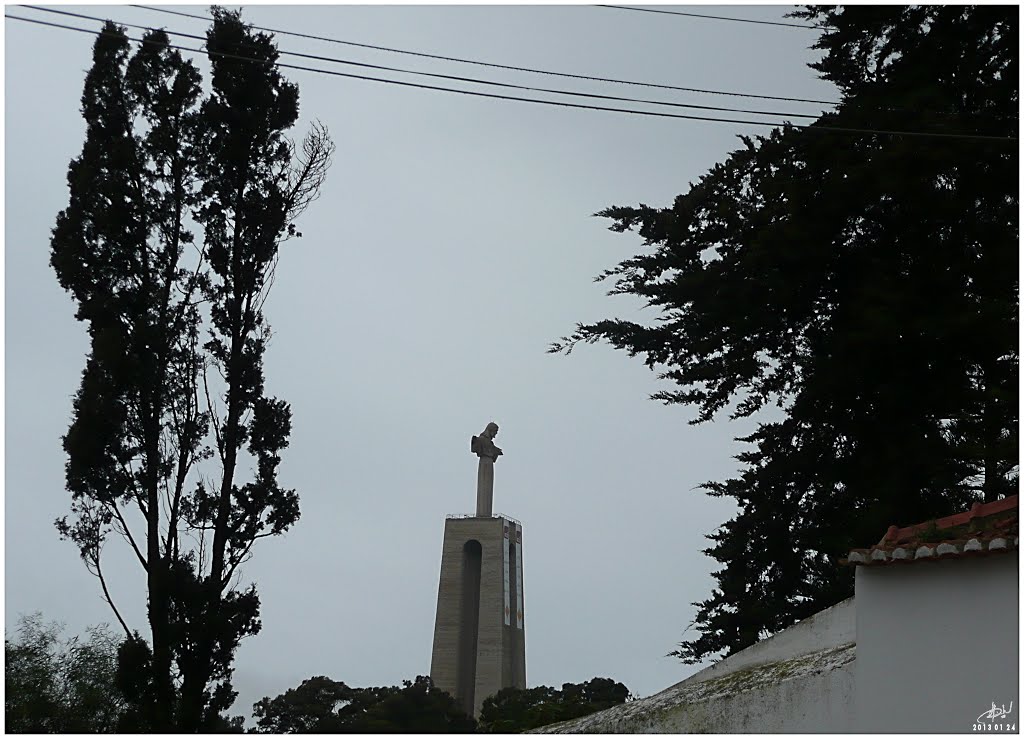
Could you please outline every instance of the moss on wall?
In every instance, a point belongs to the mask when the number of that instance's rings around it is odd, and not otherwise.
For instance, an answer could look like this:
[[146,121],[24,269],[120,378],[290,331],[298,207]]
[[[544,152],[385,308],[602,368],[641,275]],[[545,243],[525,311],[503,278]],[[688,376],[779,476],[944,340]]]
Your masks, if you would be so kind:
[[[846,644],[791,658],[755,665],[711,679],[697,680],[692,678],[656,695],[621,705],[587,717],[538,729],[535,733],[721,733],[727,719],[728,727],[725,731],[759,731],[759,724],[769,718],[773,724],[785,725],[784,717],[764,715],[765,710],[783,710],[779,703],[779,695],[770,696],[781,689],[781,695],[799,695],[800,691],[785,688],[807,687],[816,681],[825,685],[830,674],[852,663],[855,657],[855,644]],[[759,701],[757,693],[765,693],[766,701]],[[791,705],[786,710],[798,711],[800,707]]]

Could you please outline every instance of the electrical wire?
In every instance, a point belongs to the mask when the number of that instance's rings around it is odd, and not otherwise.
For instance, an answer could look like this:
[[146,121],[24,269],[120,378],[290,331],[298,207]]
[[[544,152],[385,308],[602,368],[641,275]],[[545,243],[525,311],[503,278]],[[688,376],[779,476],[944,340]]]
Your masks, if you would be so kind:
[[[260,26],[252,25],[254,29],[285,36],[292,36],[305,39],[433,59],[459,63],[476,65],[500,69],[576,79],[687,92],[759,99],[834,106],[839,104],[835,101],[829,101],[708,89],[686,87],[639,81],[600,77],[509,65],[426,53],[363,43]],[[129,6],[147,10],[199,20],[210,21],[212,17],[158,7],[134,4]]]
[[823,30],[823,26],[774,21],[770,21],[742,18],[721,16],[675,11],[624,6],[599,4],[598,7],[630,11],[655,13],[709,19],[766,25],[799,28],[813,30]]
[[[279,50],[279,54],[312,60],[346,65],[369,69],[402,73],[433,78],[527,91],[631,103],[713,111],[793,118],[817,119],[821,114],[813,114],[729,108],[725,107],[625,97],[514,84],[476,78],[426,72],[402,68],[378,65],[298,52]],[[23,4],[22,7],[38,11],[102,22],[108,19],[57,9]],[[153,31],[158,29],[148,26],[112,21],[124,27]],[[206,37],[175,31],[170,31],[176,36],[205,41]]]
[[[690,88],[644,82],[590,76],[498,64],[377,46],[249,24],[252,28],[271,33],[401,54],[531,73],[609,83],[700,93],[833,106],[840,105],[835,101],[827,101],[697,88]],[[813,115],[793,113],[777,113],[711,106],[699,106],[691,104],[684,107],[753,114],[780,115],[798,118],[817,118]],[[212,17],[144,5],[131,5],[137,8],[199,20],[212,21]],[[647,101],[611,96],[598,96],[586,94],[587,97],[601,97],[605,99],[661,105],[674,105],[657,101]],[[951,117],[956,115],[947,111],[916,110],[936,116]],[[523,86],[518,89],[544,92],[556,92],[545,88]],[[904,108],[887,107],[878,109],[887,112],[908,112]],[[754,23],[774,23],[765,21],[721,17],[720,19],[746,21]],[[624,6],[594,6],[618,8],[629,10],[646,10]],[[387,67],[364,66],[395,71],[406,71]],[[689,14],[697,17],[714,18],[720,17],[695,14]],[[310,58],[326,60],[331,58],[304,55]],[[468,78],[452,76],[448,79],[463,80]],[[410,74],[427,74],[411,70]],[[568,95],[576,95],[579,93],[561,92]],[[502,84],[507,87],[517,87],[509,84]],[[810,29],[814,26],[798,26]],[[688,14],[665,11],[683,15]],[[337,59],[339,63],[348,63]]]
[[[269,64],[278,68],[300,70],[346,78],[373,81],[413,88],[456,93],[465,95],[582,109],[616,112],[645,116],[757,125],[775,127],[786,124],[782,122],[767,122],[698,116],[589,105],[574,103],[519,97],[421,84],[340,72],[336,71],[276,62],[272,63],[250,57],[222,52],[208,52],[220,57],[260,64]],[[6,18],[95,35],[113,35],[106,32],[54,23],[37,19],[5,14]],[[174,44],[167,44],[168,48],[200,54],[207,53],[202,50]],[[142,39],[126,37],[129,42],[144,43]]]
[[[1006,143],[1016,142],[1017,138],[989,135],[866,129],[844,127],[795,124],[784,122],[769,122],[711,117],[590,105],[513,96],[441,87],[353,74],[277,62],[269,62],[244,56],[220,52],[205,52],[211,55],[286,69],[295,69],[345,78],[373,81],[413,88],[456,93],[471,96],[580,109],[623,113],[642,116],[739,124],[776,128],[783,126],[811,131],[874,135],[883,135],[987,141]],[[5,18],[100,36],[114,34],[13,15],[5,14]],[[167,48],[202,54],[203,50],[167,43]],[[142,44],[144,40],[126,37],[130,41]]]

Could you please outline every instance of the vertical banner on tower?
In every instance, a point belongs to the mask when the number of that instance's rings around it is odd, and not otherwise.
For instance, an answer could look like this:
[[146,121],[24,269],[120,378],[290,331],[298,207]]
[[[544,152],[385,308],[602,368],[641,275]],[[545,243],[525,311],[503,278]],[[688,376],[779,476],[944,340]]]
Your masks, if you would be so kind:
[[503,538],[502,549],[503,553],[504,611],[504,623],[506,626],[510,625],[510,564],[509,560],[510,550],[510,525],[509,521],[503,519]]
[[518,629],[523,629],[524,624],[522,574],[523,570],[522,565],[522,527],[518,522],[515,526],[515,553],[516,575],[516,625]]

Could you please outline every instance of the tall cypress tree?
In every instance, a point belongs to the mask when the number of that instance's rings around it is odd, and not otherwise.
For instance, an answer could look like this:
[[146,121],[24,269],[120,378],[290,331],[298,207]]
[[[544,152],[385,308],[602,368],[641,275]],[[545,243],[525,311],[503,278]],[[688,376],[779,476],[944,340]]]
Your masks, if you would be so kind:
[[[219,714],[232,703],[231,664],[240,639],[259,631],[259,600],[254,586],[239,590],[232,579],[258,539],[284,532],[299,518],[297,494],[278,485],[276,471],[291,428],[288,404],[263,395],[262,353],[269,330],[261,312],[282,240],[296,234],[293,220],[317,195],[334,149],[324,128],[316,126],[299,154],[283,136],[297,118],[298,88],[279,77],[272,40],[243,24],[238,14],[217,10],[207,43],[214,72],[213,95],[202,101],[199,71],[176,52],[163,31],[149,32],[134,55],[123,29],[108,22],[97,39],[81,105],[87,128],[84,150],[69,168],[70,202],[58,216],[51,243],[51,261],[61,285],[71,293],[90,334],[90,351],[74,405],[74,419],[64,440],[73,514],[56,522],[61,535],[75,542],[86,565],[98,580],[127,637],[120,653],[119,686],[131,702],[123,730],[191,731],[221,727]],[[150,639],[130,628],[111,598],[100,562],[104,544],[111,532],[125,537],[146,575]],[[237,483],[239,455],[254,457],[259,470],[253,482]],[[207,489],[211,464],[220,471],[216,490]],[[224,377],[219,393],[211,368]],[[203,239],[197,241],[193,225],[202,227]]]
[[[654,395],[663,402],[693,405],[700,424],[727,410],[733,418],[752,416],[770,404],[784,409],[783,421],[762,422],[750,437],[738,478],[704,485],[709,494],[735,498],[739,513],[713,534],[707,554],[722,564],[712,596],[698,605],[697,636],[672,653],[689,662],[740,649],[852,594],[852,577],[836,564],[848,548],[872,541],[892,523],[906,524],[961,510],[975,500],[993,500],[1016,489],[1018,382],[1017,12],[1004,7],[809,7],[797,14],[824,27],[816,46],[827,53],[815,67],[844,94],[839,107],[807,129],[786,128],[749,140],[667,208],[613,207],[602,212],[616,231],[636,229],[651,249],[602,274],[615,282],[610,293],[640,295],[662,312],[654,326],[611,319],[584,326],[551,348],[568,352],[578,342],[604,341],[639,356],[677,387]],[[937,137],[829,132],[827,127],[946,134]]]
[[[77,543],[83,558],[100,583],[113,608],[101,567],[102,544],[112,530],[125,536],[146,573],[154,669],[151,677],[154,700],[148,720],[157,728],[169,727],[174,700],[171,668],[168,572],[179,548],[174,520],[184,493],[184,482],[200,451],[206,420],[193,403],[198,315],[194,303],[203,280],[200,274],[183,269],[180,256],[191,237],[184,221],[198,194],[195,178],[199,73],[170,48],[164,32],[149,32],[139,51],[129,59],[129,43],[122,29],[108,22],[95,44],[93,66],[88,74],[81,106],[88,127],[83,152],[69,169],[70,204],[58,217],[51,244],[51,262],[60,281],[78,303],[77,317],[88,324],[91,349],[74,406],[74,420],[63,442],[67,457],[67,485],[73,496],[73,521],[58,520],[59,531]],[[171,521],[161,521],[162,492],[171,504]],[[132,527],[130,507],[142,513],[144,531]],[[129,637],[133,636],[115,606],[115,613]]]
[[[299,518],[298,496],[278,484],[277,469],[291,430],[291,412],[287,402],[264,395],[263,357],[270,330],[261,310],[272,285],[281,242],[296,234],[293,219],[316,197],[334,149],[324,129],[316,125],[298,155],[285,135],[298,118],[298,87],[284,79],[273,64],[279,57],[271,37],[242,23],[239,14],[214,8],[214,23],[207,35],[207,49],[212,69],[212,94],[203,102],[202,117],[206,128],[202,151],[203,205],[195,215],[204,230],[211,279],[205,289],[211,316],[208,340],[204,346],[209,364],[224,381],[220,400],[211,404],[220,479],[209,489],[201,482],[196,489],[195,524],[212,532],[208,572],[197,577],[196,611],[189,618],[202,627],[184,649],[183,660],[194,668],[185,672],[183,685],[184,727],[201,726],[234,700],[229,681],[231,657],[241,638],[258,632],[258,598],[254,586],[244,591],[232,590],[231,581],[238,567],[248,559],[255,541],[283,532]],[[239,462],[245,452],[256,461],[256,478],[240,485]],[[202,706],[209,706],[208,716],[195,712]],[[224,626],[219,631],[209,627],[210,622]]]

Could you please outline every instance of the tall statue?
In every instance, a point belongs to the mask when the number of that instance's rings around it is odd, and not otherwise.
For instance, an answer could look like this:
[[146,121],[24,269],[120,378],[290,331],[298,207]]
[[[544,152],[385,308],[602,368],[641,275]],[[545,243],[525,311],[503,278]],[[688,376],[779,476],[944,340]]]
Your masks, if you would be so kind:
[[490,517],[492,513],[494,470],[494,464],[497,458],[502,455],[502,450],[495,445],[493,440],[497,434],[499,426],[491,421],[479,436],[473,436],[471,442],[471,452],[478,455],[477,505],[476,516],[481,517]]

